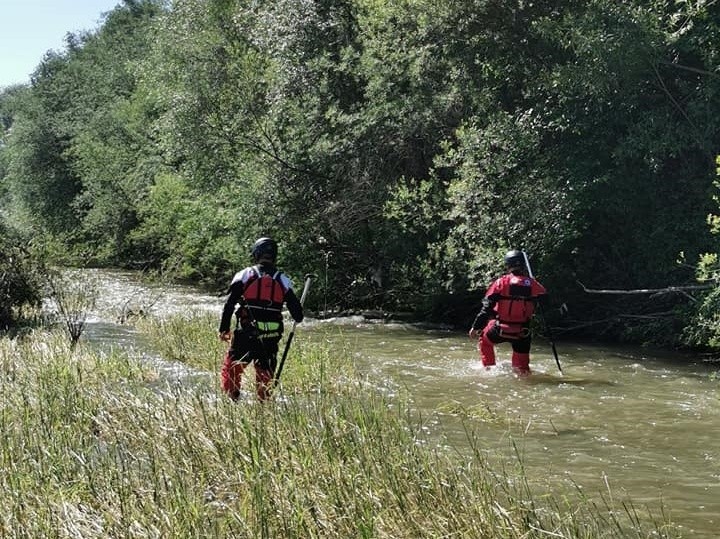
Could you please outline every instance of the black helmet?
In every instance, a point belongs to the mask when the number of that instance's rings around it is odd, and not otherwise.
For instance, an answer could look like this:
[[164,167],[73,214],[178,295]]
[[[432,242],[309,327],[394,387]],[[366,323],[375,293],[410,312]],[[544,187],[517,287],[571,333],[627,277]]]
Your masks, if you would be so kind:
[[262,237],[255,242],[251,251],[251,255],[255,261],[258,261],[261,257],[266,256],[273,261],[276,259],[278,250],[276,242],[272,238],[266,237]]
[[518,250],[511,250],[506,253],[504,258],[504,262],[506,267],[510,270],[525,269],[525,258],[523,252]]

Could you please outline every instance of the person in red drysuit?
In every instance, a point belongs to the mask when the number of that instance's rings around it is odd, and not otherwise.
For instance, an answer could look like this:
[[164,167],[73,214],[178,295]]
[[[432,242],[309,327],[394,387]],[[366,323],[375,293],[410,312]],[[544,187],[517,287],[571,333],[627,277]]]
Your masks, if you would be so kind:
[[[294,292],[290,279],[275,267],[277,255],[277,244],[272,238],[264,237],[257,240],[252,248],[251,255],[255,265],[247,267],[235,275],[231,283],[228,296],[223,309],[218,336],[223,340],[231,343],[225,356],[221,372],[221,385],[224,392],[233,400],[239,399],[242,375],[249,363],[254,363],[256,378],[256,391],[258,399],[262,401],[269,398],[273,378],[277,363],[278,344],[283,332],[282,306],[286,304],[293,319],[298,323],[303,320],[303,307]],[[232,333],[230,329],[233,312],[236,317],[236,328]]]
[[482,306],[469,331],[470,338],[478,338],[478,347],[482,363],[486,368],[495,365],[495,344],[509,342],[512,347],[512,368],[520,376],[531,374],[529,365],[531,342],[530,322],[538,302],[546,301],[546,288],[527,274],[525,255],[522,251],[512,250],[506,254],[504,261],[508,272],[493,282],[488,289],[482,302]]

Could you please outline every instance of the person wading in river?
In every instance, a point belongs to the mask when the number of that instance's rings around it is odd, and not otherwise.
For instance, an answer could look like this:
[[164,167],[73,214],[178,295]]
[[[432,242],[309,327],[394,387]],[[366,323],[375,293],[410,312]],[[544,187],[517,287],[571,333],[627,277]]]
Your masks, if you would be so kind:
[[486,368],[495,365],[495,344],[509,342],[512,347],[512,368],[519,375],[524,376],[530,374],[529,364],[531,344],[530,322],[537,303],[546,301],[547,296],[545,287],[528,275],[525,262],[525,256],[522,251],[512,250],[505,255],[504,261],[508,273],[493,282],[487,290],[480,309],[469,331],[469,337],[473,339],[478,338],[478,347],[482,363]]
[[[233,277],[221,317],[219,335],[222,340],[231,343],[225,356],[221,372],[221,387],[233,401],[239,399],[242,375],[249,363],[254,363],[256,378],[256,394],[261,401],[269,397],[273,376],[277,365],[278,344],[283,332],[282,306],[286,304],[293,319],[299,323],[303,318],[303,307],[294,292],[290,279],[275,267],[278,252],[277,244],[272,238],[264,237],[256,241],[250,253],[255,265],[244,268]],[[230,331],[233,313],[236,317],[236,330]]]

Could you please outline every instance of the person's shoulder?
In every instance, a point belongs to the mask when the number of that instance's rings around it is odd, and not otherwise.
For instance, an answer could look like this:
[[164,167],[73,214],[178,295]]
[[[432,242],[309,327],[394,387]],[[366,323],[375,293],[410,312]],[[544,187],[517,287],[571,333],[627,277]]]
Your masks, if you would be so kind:
[[488,286],[486,290],[486,295],[492,293],[500,288],[504,285],[505,281],[505,275],[501,275],[501,276],[494,278]]
[[256,274],[256,269],[252,266],[248,266],[235,274],[231,282],[231,286],[237,283],[245,283],[248,279]]
[[277,269],[275,275],[275,279],[282,283],[285,288],[292,289],[293,285],[292,284],[292,280],[285,272],[280,269]]
[[508,282],[513,278],[513,274],[511,273],[507,273],[502,275],[501,275],[494,280],[492,284],[492,285],[496,286],[500,286]]
[[539,281],[533,278],[532,281],[536,287],[537,287],[543,291],[546,291],[546,287]]

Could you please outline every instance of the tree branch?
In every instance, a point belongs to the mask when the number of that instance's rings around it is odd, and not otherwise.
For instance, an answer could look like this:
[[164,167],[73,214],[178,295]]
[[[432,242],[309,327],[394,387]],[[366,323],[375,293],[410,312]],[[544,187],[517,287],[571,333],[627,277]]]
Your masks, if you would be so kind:
[[720,73],[716,73],[711,71],[706,70],[680,64],[664,60],[659,60],[658,63],[676,68],[677,69],[684,70],[698,74],[712,76],[716,77],[720,76]]
[[672,286],[663,288],[645,289],[589,289],[584,284],[579,281],[576,281],[583,289],[586,293],[599,294],[640,294],[673,293],[684,293],[689,290],[706,290],[714,288],[716,284],[677,286]]

